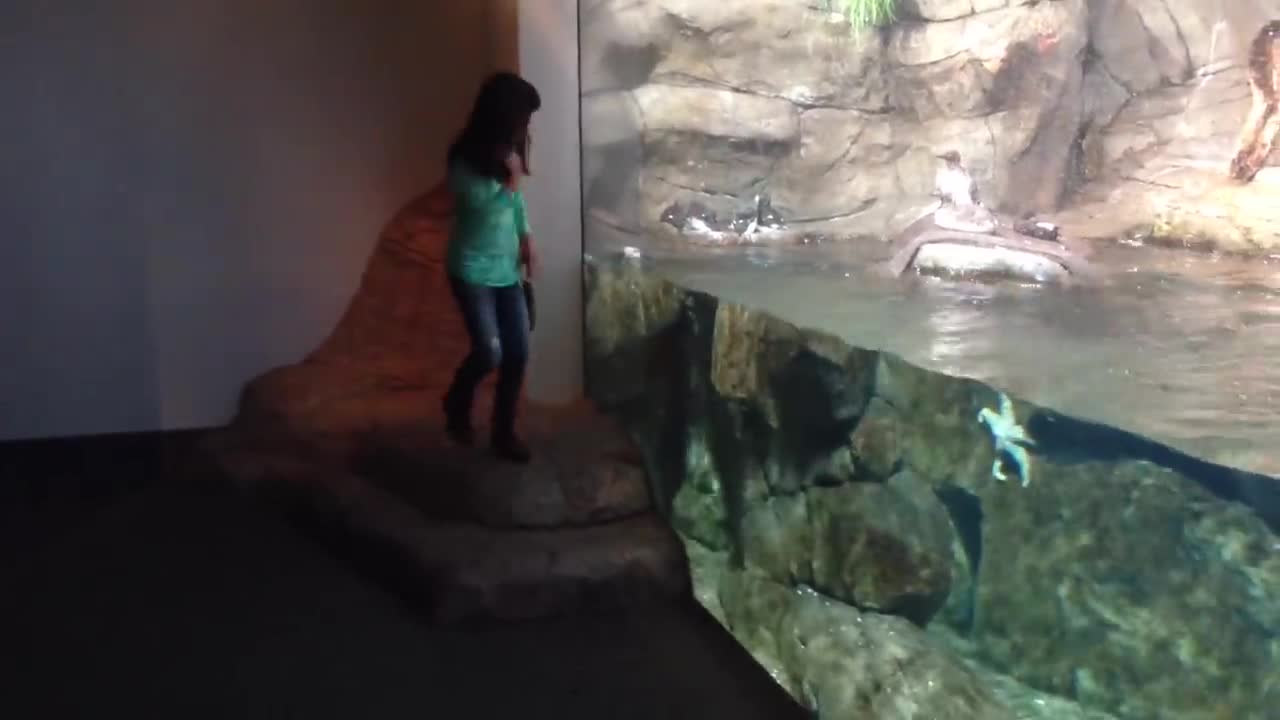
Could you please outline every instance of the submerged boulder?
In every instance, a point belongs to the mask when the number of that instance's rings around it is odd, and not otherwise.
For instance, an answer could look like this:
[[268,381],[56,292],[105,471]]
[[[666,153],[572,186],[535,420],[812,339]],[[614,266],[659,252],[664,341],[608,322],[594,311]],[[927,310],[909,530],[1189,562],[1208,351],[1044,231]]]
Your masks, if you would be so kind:
[[929,487],[907,471],[891,479],[887,484],[856,483],[832,489],[816,488],[807,493],[814,543],[812,554],[812,586],[821,593],[863,609],[901,616],[922,626],[928,623],[948,599],[954,574],[952,548],[956,536],[945,508]]
[[779,683],[820,718],[832,720],[858,720],[865,718],[913,720],[920,717],[961,718],[968,720],[1107,720],[1109,716],[1036,691],[975,666],[955,655],[946,644],[902,618],[860,611],[805,587],[787,586],[754,571],[733,569],[723,555],[694,546],[690,546],[690,561],[697,595]]
[[1036,483],[1022,492],[994,488],[984,494],[984,563],[977,592],[973,640],[981,658],[1041,689],[1073,696],[1088,704],[1134,718],[1198,718],[1217,714],[1233,717],[1265,717],[1280,705],[1280,691],[1269,668],[1280,667],[1280,558],[1280,541],[1249,508],[1219,499],[1190,477],[1146,462],[1091,462],[1068,465],[1039,463]]

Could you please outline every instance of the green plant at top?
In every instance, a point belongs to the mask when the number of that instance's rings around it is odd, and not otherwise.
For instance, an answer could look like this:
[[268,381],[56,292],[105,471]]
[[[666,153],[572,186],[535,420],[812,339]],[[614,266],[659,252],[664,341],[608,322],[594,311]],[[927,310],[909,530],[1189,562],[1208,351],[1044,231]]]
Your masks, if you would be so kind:
[[896,20],[896,10],[897,0],[828,0],[830,9],[845,16],[854,31],[887,25]]

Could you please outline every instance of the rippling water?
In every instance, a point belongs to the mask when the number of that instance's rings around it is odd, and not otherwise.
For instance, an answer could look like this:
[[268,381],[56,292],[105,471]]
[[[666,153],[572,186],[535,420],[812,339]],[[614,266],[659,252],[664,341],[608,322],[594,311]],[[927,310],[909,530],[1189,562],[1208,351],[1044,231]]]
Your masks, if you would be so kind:
[[887,279],[868,270],[887,250],[874,243],[838,247],[741,248],[673,253],[647,248],[657,271],[682,285],[770,312],[795,324],[831,332],[858,346],[890,351],[929,369],[980,380],[1049,408],[1143,434],[1197,456],[1239,468],[1280,477],[1280,260],[1248,259],[1115,243],[1097,247],[1093,259],[1103,271],[1099,285],[1074,287],[988,286],[924,278]]

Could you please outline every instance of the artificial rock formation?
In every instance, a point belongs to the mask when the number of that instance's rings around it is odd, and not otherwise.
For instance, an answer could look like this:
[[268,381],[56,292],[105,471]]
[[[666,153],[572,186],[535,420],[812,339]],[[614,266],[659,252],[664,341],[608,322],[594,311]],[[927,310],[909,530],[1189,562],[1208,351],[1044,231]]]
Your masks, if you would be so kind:
[[[384,228],[357,293],[331,335],[299,363],[275,369],[247,384],[235,422],[211,438],[207,447],[226,473],[241,486],[276,501],[308,523],[380,556],[379,565],[392,565],[400,585],[424,602],[438,620],[457,620],[477,617],[526,618],[602,605],[616,606],[680,596],[687,591],[688,571],[681,546],[666,523],[653,513],[641,458],[620,428],[585,403],[563,408],[527,407],[523,420],[536,456],[527,467],[496,461],[482,451],[457,448],[444,438],[439,399],[467,343],[449,294],[442,264],[452,207],[448,193],[439,188],[408,203]],[[477,415],[489,400],[481,393]]]
[[[839,234],[874,234],[900,229],[928,205],[937,153],[955,148],[965,156],[989,204],[1014,214],[1073,210],[1059,219],[1071,233],[1101,237],[1139,226],[1177,237],[1193,233],[1233,250],[1260,250],[1280,245],[1280,224],[1259,200],[1269,192],[1225,183],[1235,140],[1251,104],[1241,55],[1257,28],[1280,15],[1280,0],[960,0],[900,0],[898,20],[883,30],[854,33],[842,17],[804,0],[747,0],[713,3],[696,0],[594,0],[582,4],[584,137],[588,205],[645,227],[660,230],[659,217],[671,203],[699,202],[726,216],[750,207],[755,195],[765,192],[794,224]],[[1180,211],[1205,195],[1216,190],[1210,214],[1221,221],[1196,225]],[[1268,189],[1276,181],[1264,170],[1258,181]]]
[[1041,718],[1057,720],[1113,720],[1113,716],[1028,687],[951,652],[944,641],[895,616],[863,612],[807,588],[782,583],[751,568],[733,569],[724,557],[692,543],[691,560],[700,600],[746,647],[783,687],[822,718],[882,718],[886,720],[911,720],[922,716],[990,720]]
[[632,430],[649,465],[656,498],[682,537],[694,566],[696,595],[793,695],[826,718],[913,717],[894,703],[915,699],[937,717],[1105,717],[1188,720],[1210,717],[1267,717],[1280,703],[1274,672],[1280,653],[1273,639],[1280,630],[1280,479],[1244,474],[1185,458],[1157,444],[1011,399],[1010,418],[1035,441],[1029,485],[995,477],[993,428],[977,420],[982,408],[1000,409],[1002,395],[985,385],[920,369],[888,354],[860,349],[746,308],[673,286],[647,272],[641,259],[598,259],[588,268],[588,389]]

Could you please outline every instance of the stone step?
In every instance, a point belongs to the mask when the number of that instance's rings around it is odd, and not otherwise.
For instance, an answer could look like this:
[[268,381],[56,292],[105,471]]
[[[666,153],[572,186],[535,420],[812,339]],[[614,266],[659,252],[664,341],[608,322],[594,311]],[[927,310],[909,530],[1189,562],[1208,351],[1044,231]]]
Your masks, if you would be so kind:
[[[270,453],[282,451],[311,457],[324,464],[342,466],[403,497],[434,518],[504,527],[556,527],[589,524],[632,516],[650,509],[650,493],[642,460],[628,436],[613,419],[603,416],[585,402],[555,408],[527,403],[520,423],[534,452],[534,462],[524,467],[495,460],[484,446],[485,428],[479,428],[477,448],[461,448],[447,440],[438,408],[440,391],[418,389],[362,392],[344,400],[323,403],[319,412],[290,411],[278,413],[282,419],[263,423],[260,416],[243,416],[233,425],[239,434]],[[480,397],[476,407],[489,407],[490,398]]]
[[328,538],[375,553],[379,565],[393,567],[396,584],[411,597],[425,603],[428,614],[439,623],[476,619],[518,620],[585,611],[622,609],[689,595],[688,564],[680,541],[663,520],[648,512],[592,524],[543,528],[499,527],[440,519],[419,511],[411,502],[358,474],[305,459],[299,455],[246,448],[231,430],[211,438],[206,448],[233,483],[282,507]]
[[368,444],[352,461],[353,469],[382,488],[401,497],[433,518],[496,527],[521,528],[556,528],[590,525],[636,516],[650,510],[650,495],[642,459],[632,448],[629,440],[610,420],[585,412],[543,410],[531,414],[527,440],[536,453],[528,466],[504,462],[492,456],[484,446],[461,448],[447,441],[442,426],[427,423],[381,433],[376,444]]

